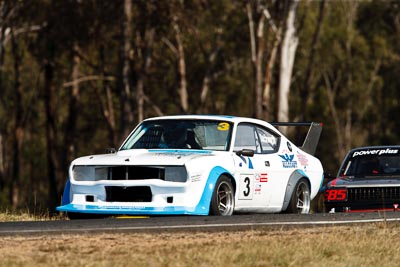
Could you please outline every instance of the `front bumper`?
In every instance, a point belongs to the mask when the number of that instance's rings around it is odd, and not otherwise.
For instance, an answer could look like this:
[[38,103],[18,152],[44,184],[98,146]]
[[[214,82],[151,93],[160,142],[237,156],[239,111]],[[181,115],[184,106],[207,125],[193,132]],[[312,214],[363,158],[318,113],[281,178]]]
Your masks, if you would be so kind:
[[398,201],[388,201],[384,202],[374,201],[350,202],[324,202],[326,212],[334,211],[337,212],[362,212],[385,211],[396,211],[400,210],[400,200]]
[[208,215],[209,211],[209,194],[203,194],[203,198],[198,193],[194,195],[192,191],[186,191],[185,186],[167,187],[153,186],[106,186],[102,185],[90,186],[77,186],[73,186],[71,200],[63,201],[62,205],[56,208],[57,211],[75,213],[83,213],[113,215],[177,215],[179,214]]
[[[325,192],[325,202],[324,202],[326,210],[329,211],[333,208],[337,211],[367,211],[390,210],[397,210],[400,205],[400,186],[379,186],[357,187],[339,187],[328,187]],[[332,196],[330,193],[329,191],[333,191]],[[332,197],[333,194],[336,197]]]
[[203,206],[197,206],[195,209],[181,206],[155,207],[143,206],[128,206],[121,204],[98,205],[96,204],[71,204],[73,203],[57,207],[56,210],[62,212],[85,213],[95,214],[114,215],[208,215],[209,209]]
[[[64,192],[62,205],[55,209],[61,212],[114,215],[208,215],[212,196],[217,179],[224,173],[230,173],[221,167],[214,167],[211,171],[206,181],[202,182],[193,176],[189,183],[182,183],[159,181],[159,180],[111,182],[77,183],[72,184],[67,180]],[[139,197],[133,196],[136,191],[134,187],[150,187],[151,191],[144,194],[139,194]],[[113,187],[108,191],[107,187]]]

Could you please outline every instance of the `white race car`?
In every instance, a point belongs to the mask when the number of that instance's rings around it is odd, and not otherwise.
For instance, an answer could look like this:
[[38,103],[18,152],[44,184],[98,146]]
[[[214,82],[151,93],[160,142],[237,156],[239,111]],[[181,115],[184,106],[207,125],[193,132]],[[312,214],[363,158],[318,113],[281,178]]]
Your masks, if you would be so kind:
[[183,115],[158,117],[146,119],[136,127],[118,150],[107,154],[87,156],[76,159],[71,163],[61,205],[56,210],[68,213],[69,218],[84,218],[99,215],[176,215],[180,214],[197,215],[230,215],[234,213],[276,213],[285,211],[295,213],[309,213],[311,200],[317,195],[323,180],[323,169],[319,160],[313,156],[321,131],[320,123],[312,123],[304,143],[301,149],[291,142],[271,124],[257,119],[227,116]]

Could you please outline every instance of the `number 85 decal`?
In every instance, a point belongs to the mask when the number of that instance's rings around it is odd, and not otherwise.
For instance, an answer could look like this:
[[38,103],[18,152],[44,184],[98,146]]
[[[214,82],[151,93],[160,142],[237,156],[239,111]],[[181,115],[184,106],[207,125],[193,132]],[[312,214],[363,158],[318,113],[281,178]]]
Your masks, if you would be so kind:
[[240,176],[239,187],[239,199],[251,199],[253,198],[254,176],[253,174],[243,174]]

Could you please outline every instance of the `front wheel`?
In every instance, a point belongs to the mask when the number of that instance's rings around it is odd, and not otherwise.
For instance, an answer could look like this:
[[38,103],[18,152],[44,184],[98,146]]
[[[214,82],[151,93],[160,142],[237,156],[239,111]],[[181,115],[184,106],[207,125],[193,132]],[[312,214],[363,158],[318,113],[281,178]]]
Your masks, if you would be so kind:
[[212,196],[210,207],[210,215],[229,216],[233,214],[234,206],[234,192],[232,184],[229,178],[225,176],[221,176],[218,180],[215,186]]
[[304,214],[308,214],[310,210],[311,197],[310,196],[310,188],[308,183],[306,179],[305,178],[301,178],[296,184],[294,191],[293,191],[287,211],[290,213]]

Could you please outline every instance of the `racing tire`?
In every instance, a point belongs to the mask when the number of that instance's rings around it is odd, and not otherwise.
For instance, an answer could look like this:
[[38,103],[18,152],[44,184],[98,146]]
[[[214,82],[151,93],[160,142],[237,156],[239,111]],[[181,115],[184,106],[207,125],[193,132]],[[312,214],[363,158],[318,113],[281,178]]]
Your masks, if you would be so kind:
[[229,178],[225,176],[221,176],[218,180],[216,184],[213,192],[211,201],[209,214],[216,216],[229,216],[233,214],[235,198],[234,197],[234,190],[231,182]]
[[304,214],[308,214],[310,211],[311,202],[310,191],[310,187],[308,181],[304,178],[302,178],[297,182],[291,197],[287,210],[287,212],[291,213]]

